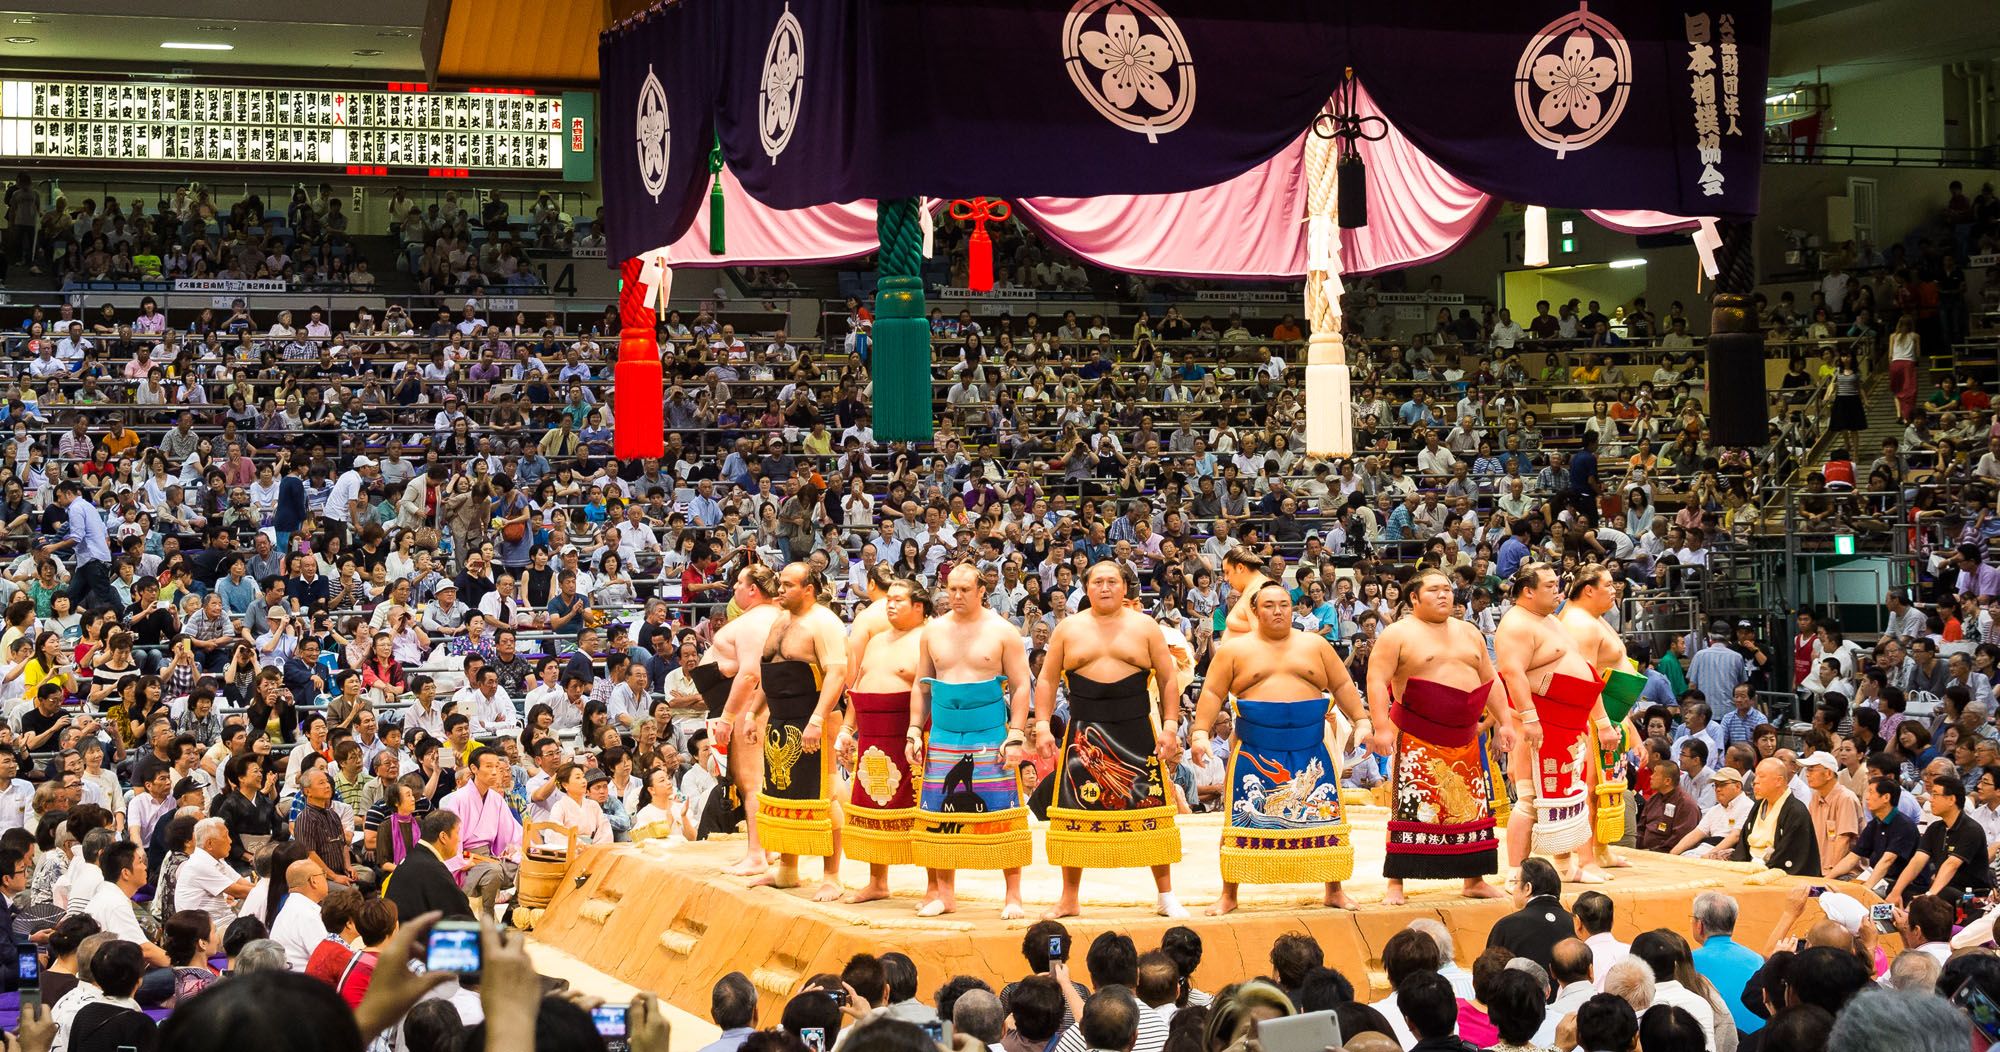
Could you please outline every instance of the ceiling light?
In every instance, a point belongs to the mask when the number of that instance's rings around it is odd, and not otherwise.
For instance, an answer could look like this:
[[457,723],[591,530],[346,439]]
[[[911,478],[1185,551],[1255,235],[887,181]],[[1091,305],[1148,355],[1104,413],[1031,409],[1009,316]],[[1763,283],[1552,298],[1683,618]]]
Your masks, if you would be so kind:
[[380,38],[409,38],[414,34],[407,30],[385,30],[377,32],[376,36]]
[[352,51],[351,54],[358,57],[370,57],[383,55],[383,51],[376,49],[358,49]]
[[236,32],[238,27],[231,25],[209,24],[197,26],[197,30],[205,32]]
[[1769,96],[1765,99],[1766,105],[1776,105],[1791,101],[1796,98],[1797,91],[1790,91],[1780,94]]
[[38,38],[30,36],[11,36],[6,38],[6,43],[17,44],[31,44],[37,42]]
[[1613,269],[1627,269],[1645,266],[1647,262],[1644,258],[1627,258],[1610,261],[1609,266]]
[[47,20],[39,16],[30,15],[14,16],[11,20],[12,24],[24,25],[43,24]]
[[229,51],[234,50],[234,46],[226,43],[169,41],[161,43],[160,47],[164,49],[208,51]]

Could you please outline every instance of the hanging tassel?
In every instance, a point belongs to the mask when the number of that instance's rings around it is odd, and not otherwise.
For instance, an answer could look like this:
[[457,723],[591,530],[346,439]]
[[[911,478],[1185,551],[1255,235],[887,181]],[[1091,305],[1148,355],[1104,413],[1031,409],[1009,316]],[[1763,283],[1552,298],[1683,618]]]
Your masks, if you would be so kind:
[[1306,444],[1309,457],[1350,456],[1353,450],[1351,380],[1340,333],[1340,229],[1346,216],[1338,210],[1333,142],[1317,134],[1308,137],[1303,151],[1307,199],[1307,273],[1305,285],[1305,315],[1311,330],[1307,345],[1306,386]]
[[1529,267],[1546,267],[1550,263],[1549,246],[1548,213],[1544,206],[1528,205],[1524,213],[1523,265]]
[[922,258],[921,201],[915,197],[878,201],[878,278],[871,369],[875,434],[880,441],[929,441],[933,436],[930,332],[920,271]]
[[1366,172],[1364,160],[1356,153],[1341,158],[1337,165],[1337,205],[1338,223],[1341,228],[1352,229],[1365,227],[1368,221],[1367,214]]
[[718,134],[710,152],[708,162],[712,178],[712,187],[710,192],[709,247],[711,254],[719,256],[725,254],[725,236],[724,193],[722,180],[723,158]]
[[613,376],[614,455],[623,460],[654,458],[664,455],[664,396],[663,369],[657,341],[657,304],[664,304],[672,273],[657,255],[650,260],[636,256],[622,264],[619,304],[620,330],[618,356]]
[[988,221],[1003,222],[1011,215],[1011,209],[1004,200],[978,197],[969,200],[957,199],[950,204],[950,214],[953,219],[973,222],[973,230],[968,241],[968,287],[975,292],[991,291],[994,284],[993,274],[992,241],[985,228]]
[[934,244],[935,225],[934,215],[929,198],[920,202],[919,216],[922,233],[922,255],[925,260],[932,259],[935,253]]

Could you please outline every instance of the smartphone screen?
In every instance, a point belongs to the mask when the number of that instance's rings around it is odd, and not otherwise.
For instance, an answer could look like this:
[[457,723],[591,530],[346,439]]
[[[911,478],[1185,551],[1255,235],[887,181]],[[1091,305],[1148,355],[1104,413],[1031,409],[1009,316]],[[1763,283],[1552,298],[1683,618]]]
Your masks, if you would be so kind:
[[1871,908],[1871,917],[1878,931],[1885,934],[1895,931],[1893,908],[1889,903],[1876,903]]
[[435,925],[429,933],[426,958],[426,968],[463,974],[479,972],[481,967],[480,933],[475,923],[462,921],[444,921]]
[[597,1032],[600,1036],[611,1038],[623,1038],[627,1036],[627,1006],[605,1004],[592,1009],[591,1018]]
[[1058,934],[1049,937],[1048,952],[1049,959],[1053,961],[1066,961],[1068,954],[1068,936]]
[[1952,1002],[1966,1011],[1971,1018],[1975,1027],[1984,1035],[1989,1042],[2000,1041],[2000,1007],[1969,980],[1951,998]]
[[826,1052],[825,1032],[823,1028],[813,1027],[801,1028],[800,1035],[803,1042],[811,1052]]

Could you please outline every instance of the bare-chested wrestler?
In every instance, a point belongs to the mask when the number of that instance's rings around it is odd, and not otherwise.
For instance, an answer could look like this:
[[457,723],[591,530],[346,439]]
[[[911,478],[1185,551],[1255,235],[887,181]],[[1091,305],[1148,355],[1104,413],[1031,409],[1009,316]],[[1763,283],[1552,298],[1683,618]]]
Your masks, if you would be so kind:
[[1215,649],[1199,698],[1190,748],[1196,764],[1206,764],[1212,747],[1208,734],[1224,704],[1234,697],[1234,733],[1225,779],[1225,823],[1220,841],[1221,895],[1206,913],[1219,916],[1236,908],[1240,883],[1324,883],[1326,906],[1355,909],[1341,883],[1353,874],[1353,841],[1340,797],[1340,772],[1325,741],[1326,710],[1335,703],[1358,723],[1362,701],[1339,655],[1324,638],[1292,627],[1293,603],[1288,589],[1265,580],[1250,595],[1257,621],[1251,633],[1233,636]]
[[1374,753],[1391,759],[1391,810],[1383,871],[1387,881],[1384,904],[1395,905],[1405,902],[1405,878],[1461,878],[1466,897],[1499,898],[1506,894],[1483,878],[1497,870],[1497,847],[1488,773],[1479,738],[1481,711],[1490,712],[1502,752],[1512,750],[1516,728],[1480,631],[1469,622],[1453,616],[1453,581],[1443,570],[1422,571],[1411,584],[1412,612],[1383,630],[1373,646],[1368,669],[1368,695],[1375,730],[1369,743]]
[[913,838],[914,859],[929,870],[933,888],[918,912],[925,917],[954,911],[956,869],[1002,869],[1005,888],[1003,919],[1021,918],[1021,871],[1032,859],[1032,840],[1018,779],[1031,700],[1030,671],[1021,632],[987,605],[988,586],[977,566],[962,562],[945,576],[947,613],[926,625],[919,648],[918,683],[910,698],[908,752],[911,769],[923,773]]
[[[762,875],[769,867],[769,859],[759,841],[755,802],[762,775],[765,714],[754,691],[754,673],[771,627],[782,611],[775,601],[778,577],[764,565],[750,565],[737,572],[731,596],[741,612],[718,631],[702,663],[690,676],[707,704],[710,715],[710,741],[724,752],[735,798],[733,808],[742,808],[746,833],[745,856],[723,871],[732,875]],[[743,745],[730,749],[732,738]]]
[[823,881],[813,895],[816,902],[840,898],[838,838],[832,807],[834,740],[825,737],[828,722],[840,722],[833,708],[841,696],[847,662],[845,628],[839,617],[818,603],[821,579],[810,564],[793,561],[778,574],[778,603],[783,610],[770,629],[758,667],[744,669],[766,714],[763,785],[755,799],[763,850],[778,857],[776,866],[753,882],[753,886],[794,887],[798,884],[797,856],[811,855],[823,858]]
[[887,897],[889,866],[912,863],[911,836],[915,799],[912,772],[904,752],[911,711],[910,691],[917,672],[920,640],[931,608],[928,595],[912,582],[896,580],[885,563],[877,563],[869,579],[869,591],[876,599],[856,617],[849,639],[849,724],[841,731],[837,754],[852,757],[840,825],[842,850],[846,857],[870,865],[869,884],[843,897],[846,902],[864,902]]
[[1223,556],[1223,577],[1229,588],[1237,597],[1226,618],[1224,630],[1217,643],[1239,636],[1256,632],[1257,621],[1252,595],[1261,585],[1272,581],[1263,558],[1249,549],[1238,545],[1230,548]]
[[1625,642],[1603,619],[1617,601],[1617,583],[1607,567],[1592,563],[1580,569],[1567,590],[1568,601],[1557,617],[1604,686],[1601,698],[1603,714],[1593,726],[1600,734],[1605,723],[1610,723],[1619,738],[1612,748],[1597,750],[1591,767],[1593,776],[1593,836],[1600,865],[1621,869],[1631,864],[1614,853],[1613,846],[1623,837],[1626,825],[1626,800],[1625,751],[1636,737],[1628,718],[1645,687],[1646,679],[1628,666]]
[[[1171,866],[1182,854],[1166,767],[1178,750],[1178,670],[1155,620],[1127,606],[1126,598],[1139,590],[1128,566],[1102,560],[1089,568],[1084,579],[1089,608],[1064,618],[1051,634],[1034,695],[1037,745],[1045,758],[1058,758],[1046,843],[1048,860],[1063,869],[1063,890],[1057,905],[1044,915],[1053,918],[1080,913],[1078,894],[1083,868],[1151,867],[1158,891],[1157,913],[1176,918],[1188,916],[1172,893]],[[1058,676],[1063,678],[1071,716],[1060,746],[1048,728],[1055,705]],[[1150,675],[1168,712],[1160,714],[1146,686]]]
[[[1586,735],[1600,714],[1601,681],[1554,614],[1563,595],[1558,573],[1545,562],[1524,563],[1508,582],[1514,602],[1495,631],[1495,647],[1501,680],[1524,731],[1510,762],[1520,801],[1512,813],[1508,830],[1509,866],[1516,869],[1530,849],[1557,857],[1566,880],[1601,884],[1607,877],[1594,863],[1589,810],[1589,774],[1593,744]],[[1598,744],[1608,747],[1616,742],[1615,731],[1601,737]]]

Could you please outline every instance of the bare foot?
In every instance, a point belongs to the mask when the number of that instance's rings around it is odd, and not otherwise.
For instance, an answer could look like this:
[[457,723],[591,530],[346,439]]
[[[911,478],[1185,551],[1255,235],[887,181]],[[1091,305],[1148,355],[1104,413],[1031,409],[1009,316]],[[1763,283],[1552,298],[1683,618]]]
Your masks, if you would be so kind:
[[1631,861],[1610,851],[1607,847],[1600,847],[1599,853],[1601,865],[1607,868],[1628,868],[1632,866]]
[[840,901],[850,904],[864,903],[888,898],[890,893],[886,885],[879,885],[872,882],[862,888],[849,892]]
[[1204,910],[1204,914],[1210,916],[1220,916],[1228,914],[1237,908],[1238,904],[1236,895],[1231,891],[1225,890],[1216,900]]
[[769,858],[760,853],[755,855],[746,855],[744,859],[724,868],[723,872],[728,875],[737,876],[750,876],[764,873],[770,866]]
[[813,894],[813,902],[830,902],[835,901],[843,897],[843,888],[839,883],[830,881],[822,884]]
[[1564,883],[1597,884],[1607,883],[1610,879],[1608,875],[1594,865],[1585,866],[1573,860],[1562,876]]
[[955,903],[939,897],[923,903],[917,911],[917,916],[924,918],[936,917],[955,911]]
[[1065,895],[1052,907],[1043,913],[1042,919],[1051,920],[1080,915],[1080,909],[1076,899],[1073,895]]
[[781,890],[795,888],[800,884],[796,867],[780,866],[769,869],[749,883],[748,887],[770,887]]
[[1406,900],[1403,882],[1399,880],[1389,880],[1386,886],[1382,904],[1391,906],[1405,904]]
[[1000,916],[1004,920],[1024,919],[1025,912],[1021,903],[1017,900],[1008,900],[1003,906]]
[[1324,904],[1329,907],[1353,911],[1359,909],[1358,904],[1336,883],[1328,886],[1324,899]]
[[1482,879],[1475,879],[1467,882],[1462,892],[1465,897],[1480,899],[1498,899],[1508,897],[1507,892],[1494,886]]

